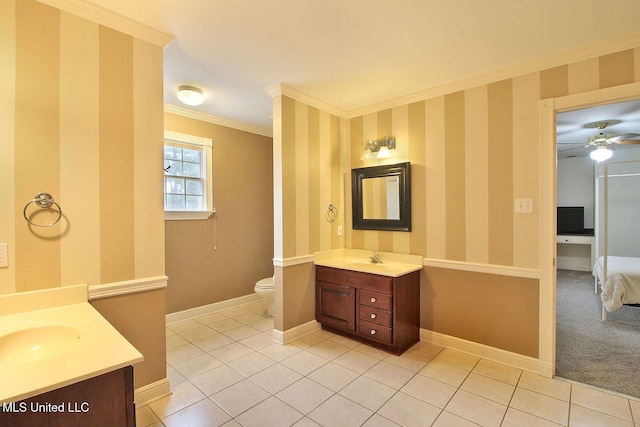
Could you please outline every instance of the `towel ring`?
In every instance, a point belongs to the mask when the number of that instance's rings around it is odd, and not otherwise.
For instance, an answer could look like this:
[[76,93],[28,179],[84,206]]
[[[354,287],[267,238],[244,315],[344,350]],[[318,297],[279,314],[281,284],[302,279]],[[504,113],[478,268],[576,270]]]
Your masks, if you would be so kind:
[[[30,224],[34,226],[41,227],[50,227],[58,223],[62,216],[62,210],[59,204],[55,202],[53,198],[50,194],[45,192],[41,192],[36,195],[35,198],[28,202],[25,206],[23,210],[23,215],[26,221]],[[58,213],[58,217],[52,222],[48,224],[38,224],[34,223],[28,218],[27,213],[27,208],[34,202],[38,207],[43,208],[49,208],[53,205],[57,206]]]
[[337,219],[338,213],[337,208],[331,204],[328,206],[328,210],[326,213],[326,218],[328,222],[332,223]]

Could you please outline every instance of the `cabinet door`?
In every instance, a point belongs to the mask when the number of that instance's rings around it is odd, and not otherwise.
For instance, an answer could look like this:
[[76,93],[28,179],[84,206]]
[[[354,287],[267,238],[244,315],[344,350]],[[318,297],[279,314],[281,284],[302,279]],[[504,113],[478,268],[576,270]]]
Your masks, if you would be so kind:
[[355,288],[326,282],[317,281],[316,315],[317,321],[325,325],[348,331],[355,331]]

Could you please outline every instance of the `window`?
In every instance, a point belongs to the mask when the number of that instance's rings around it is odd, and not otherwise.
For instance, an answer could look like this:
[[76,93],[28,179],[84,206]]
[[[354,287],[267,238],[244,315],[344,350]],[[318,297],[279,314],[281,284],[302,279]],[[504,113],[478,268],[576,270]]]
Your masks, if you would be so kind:
[[212,140],[208,138],[203,138],[169,131],[165,131],[164,138],[164,206],[166,220],[183,220],[206,219],[214,212],[213,205],[212,182]]

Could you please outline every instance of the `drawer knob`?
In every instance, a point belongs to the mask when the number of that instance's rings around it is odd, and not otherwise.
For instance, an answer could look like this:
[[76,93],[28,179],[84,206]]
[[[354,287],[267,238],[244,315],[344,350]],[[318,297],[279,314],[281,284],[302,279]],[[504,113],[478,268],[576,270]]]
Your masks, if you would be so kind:
[[371,303],[374,303],[378,300],[374,297],[370,299]]
[[371,335],[374,335],[378,332],[374,329],[372,329],[370,332]]
[[373,313],[370,315],[371,319],[374,319],[378,316],[374,313]]

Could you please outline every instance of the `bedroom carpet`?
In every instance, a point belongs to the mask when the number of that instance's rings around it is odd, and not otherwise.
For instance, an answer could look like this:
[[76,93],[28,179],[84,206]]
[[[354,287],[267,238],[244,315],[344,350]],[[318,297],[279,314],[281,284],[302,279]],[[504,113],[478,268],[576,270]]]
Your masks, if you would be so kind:
[[640,398],[640,308],[624,306],[608,315],[606,321],[601,321],[601,312],[602,308],[600,296],[595,294],[593,278],[589,272],[558,270],[557,281],[557,329],[556,376]]

